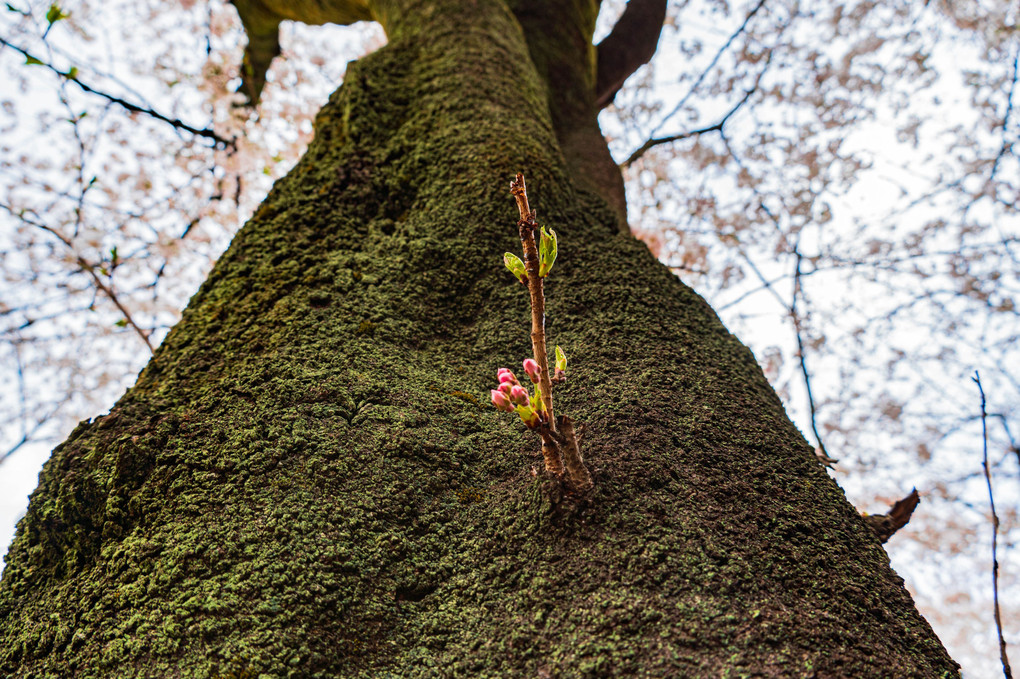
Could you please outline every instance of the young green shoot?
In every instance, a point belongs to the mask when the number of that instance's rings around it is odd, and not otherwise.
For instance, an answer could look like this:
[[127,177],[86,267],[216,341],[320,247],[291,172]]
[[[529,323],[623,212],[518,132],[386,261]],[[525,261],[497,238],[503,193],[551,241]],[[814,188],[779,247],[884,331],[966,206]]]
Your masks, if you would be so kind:
[[524,360],[521,367],[534,387],[530,392],[507,367],[497,371],[498,388],[490,391],[491,401],[497,409],[507,412],[516,412],[524,425],[538,433],[542,440],[542,451],[547,471],[566,481],[575,492],[586,492],[592,488],[592,479],[582,459],[572,420],[568,416],[553,417],[553,385],[566,381],[566,355],[558,345],[555,349],[554,371],[550,373],[545,334],[545,303],[542,280],[548,276],[557,258],[558,242],[555,231],[538,226],[535,213],[529,206],[523,174],[518,173],[510,188],[519,209],[518,229],[524,257],[523,261],[512,253],[505,253],[503,260],[505,266],[529,292],[532,315],[531,335],[533,356]]

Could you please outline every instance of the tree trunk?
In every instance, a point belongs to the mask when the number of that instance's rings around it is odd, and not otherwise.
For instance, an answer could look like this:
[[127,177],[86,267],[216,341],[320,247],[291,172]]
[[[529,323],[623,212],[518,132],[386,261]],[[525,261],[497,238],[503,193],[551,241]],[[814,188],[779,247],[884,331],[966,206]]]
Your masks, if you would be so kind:
[[[47,463],[9,554],[0,590],[0,675],[20,677],[500,677],[691,676],[949,677],[958,671],[888,564],[885,553],[789,420],[750,352],[729,334],[709,307],[621,229],[620,178],[595,124],[594,0],[381,0],[370,4],[391,44],[350,66],[344,83],[317,118],[314,143],[241,231],[134,386],[108,415],[80,424]],[[547,332],[571,359],[568,382],[557,389],[557,410],[586,425],[581,445],[596,486],[586,499],[568,497],[542,472],[538,438],[486,402],[498,369],[530,355],[528,294],[501,266],[502,253],[520,246],[509,180],[524,171],[539,221],[560,233],[559,261],[547,282]]]

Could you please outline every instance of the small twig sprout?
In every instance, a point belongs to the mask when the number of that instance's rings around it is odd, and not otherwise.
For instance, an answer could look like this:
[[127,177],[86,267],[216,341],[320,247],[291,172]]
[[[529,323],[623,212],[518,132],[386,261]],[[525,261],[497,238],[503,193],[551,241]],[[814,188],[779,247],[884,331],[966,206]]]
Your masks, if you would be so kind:
[[509,368],[500,368],[497,373],[498,387],[490,391],[491,401],[497,409],[507,412],[516,412],[525,426],[539,433],[543,442],[542,451],[547,471],[558,477],[564,477],[574,491],[583,492],[592,488],[592,479],[582,459],[572,420],[567,416],[553,417],[552,385],[566,380],[566,355],[558,345],[555,349],[554,372],[550,375],[546,345],[543,280],[550,272],[557,258],[558,243],[555,231],[538,226],[535,212],[529,207],[523,174],[518,174],[511,184],[511,192],[516,199],[520,214],[518,226],[524,257],[523,261],[511,252],[504,253],[503,264],[529,291],[532,310],[532,335],[533,357],[524,360],[521,366],[534,387],[533,393],[522,385]]

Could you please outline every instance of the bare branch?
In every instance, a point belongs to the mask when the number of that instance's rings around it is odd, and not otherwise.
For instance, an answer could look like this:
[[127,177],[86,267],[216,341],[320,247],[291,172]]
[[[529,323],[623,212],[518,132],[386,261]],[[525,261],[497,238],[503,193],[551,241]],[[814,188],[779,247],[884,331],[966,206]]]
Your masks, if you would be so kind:
[[817,426],[816,408],[811,385],[811,376],[807,363],[800,317],[797,310],[797,300],[801,293],[801,274],[802,255],[795,246],[793,252],[795,259],[794,289],[789,311],[794,327],[799,361],[807,396],[811,428],[819,449],[817,455],[820,461],[827,466],[834,464],[838,461],[829,456]]
[[[1007,139],[1010,120],[1014,107],[1014,97],[1018,80],[1018,66],[1020,66],[1020,48],[1018,48],[1013,60],[1012,67],[1013,73],[1009,89],[1006,108],[1000,128],[1003,140],[1000,150],[995,159],[990,172],[989,183],[993,183],[1001,160],[1012,148],[1012,144]],[[997,191],[992,186],[993,194],[997,196]]]
[[671,112],[664,117],[652,132],[653,136],[671,118],[679,112],[702,83],[724,54],[738,37],[746,30],[751,19],[764,7],[766,0],[759,0],[755,7],[749,12],[742,23],[717,52],[710,63],[703,71],[687,93],[674,108]]
[[0,204],[3,209],[26,224],[51,234],[67,247],[71,252],[80,268],[91,277],[95,286],[113,303],[123,316],[125,323],[135,331],[149,349],[151,354],[155,351],[146,332],[135,322],[130,313],[121,302],[112,288],[103,281],[95,266],[86,260],[77,252],[72,241],[68,239],[56,230],[42,223],[27,219],[6,204]]
[[252,107],[257,106],[266,82],[268,70],[274,58],[280,54],[279,27],[282,19],[269,9],[261,2],[249,0],[230,0],[237,10],[249,42],[245,47],[241,71],[242,81],[238,91],[247,98],[247,104]]
[[866,522],[882,543],[886,543],[890,537],[907,524],[920,500],[916,487],[904,498],[895,502],[888,513],[864,516]]
[[730,118],[745,104],[758,88],[759,77],[754,86],[746,91],[742,99],[733,107],[717,122],[710,126],[666,137],[649,139],[636,150],[620,165],[626,169],[653,147],[660,145],[674,142],[715,131],[722,132],[725,125]]
[[378,20],[364,0],[347,0],[328,2],[297,3],[286,0],[229,0],[237,11],[248,38],[242,69],[242,84],[238,91],[247,96],[249,106],[256,106],[262,90],[266,82],[266,75],[273,59],[280,53],[279,36],[279,26],[283,20],[297,21],[310,25],[321,25],[327,23],[349,25],[359,21]]
[[990,469],[988,462],[988,448],[987,425],[986,400],[978,371],[976,370],[972,379],[977,385],[980,395],[983,446],[983,459],[982,463],[988,491],[993,530],[992,541],[992,568],[994,617],[998,634],[1000,658],[1005,678],[1012,679],[1012,673],[1007,654],[1006,644],[1003,634],[1000,608],[998,598],[998,572],[997,549],[997,535],[1000,521],[995,508]]
[[133,113],[144,114],[195,136],[206,138],[225,148],[231,148],[235,147],[235,141],[226,139],[220,136],[211,129],[199,129],[189,125],[181,120],[170,118],[150,108],[140,106],[96,89],[79,80],[74,71],[65,72],[40,59],[18,46],[11,43],[0,36],[0,43],[18,52],[34,64],[42,66],[65,79],[76,84],[79,88],[88,93],[96,95]]

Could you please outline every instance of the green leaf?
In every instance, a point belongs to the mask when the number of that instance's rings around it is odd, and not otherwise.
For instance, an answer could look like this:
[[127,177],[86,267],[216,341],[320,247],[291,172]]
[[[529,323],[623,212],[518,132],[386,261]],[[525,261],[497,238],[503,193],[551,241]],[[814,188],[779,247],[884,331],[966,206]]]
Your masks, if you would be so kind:
[[71,67],[64,76],[71,80],[75,80],[77,77],[79,71],[77,67]]
[[115,267],[118,263],[118,251],[116,245],[110,250],[111,262],[111,266]]
[[546,277],[554,264],[557,256],[557,237],[555,231],[542,227],[539,249],[539,263],[540,261],[539,274],[542,277]]
[[526,268],[522,260],[519,257],[507,251],[504,255],[504,264],[509,271],[522,283],[525,283],[526,279]]
[[125,327],[129,324],[128,323],[126,319],[120,319],[114,324],[118,327],[122,327],[121,328]]
[[56,3],[52,3],[46,14],[46,20],[51,25],[60,20],[67,18],[69,15],[62,10]]
[[46,65],[42,61],[30,55],[26,56],[25,65]]
[[530,428],[534,424],[536,424],[537,418],[537,414],[535,410],[529,406],[517,406],[516,411],[524,424]]
[[542,393],[540,385],[536,385],[534,394],[531,397],[531,407],[535,410],[541,412],[544,408],[544,403],[542,399]]
[[567,363],[565,355],[561,348],[557,345],[555,348],[555,369],[565,371]]
[[28,13],[25,11],[15,7],[9,3],[6,3],[6,7],[9,11],[20,14],[27,17]]

